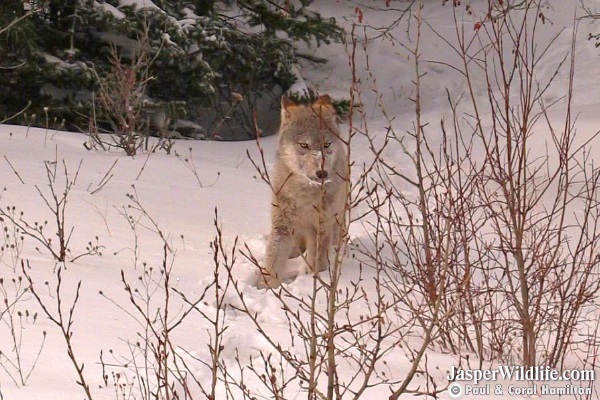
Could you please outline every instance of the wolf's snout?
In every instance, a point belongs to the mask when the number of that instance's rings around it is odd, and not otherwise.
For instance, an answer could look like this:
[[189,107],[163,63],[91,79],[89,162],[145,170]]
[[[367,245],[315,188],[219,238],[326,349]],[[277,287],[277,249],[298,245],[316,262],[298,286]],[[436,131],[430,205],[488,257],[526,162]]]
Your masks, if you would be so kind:
[[326,179],[328,176],[328,172],[324,170],[319,170],[316,172],[316,176],[320,179]]

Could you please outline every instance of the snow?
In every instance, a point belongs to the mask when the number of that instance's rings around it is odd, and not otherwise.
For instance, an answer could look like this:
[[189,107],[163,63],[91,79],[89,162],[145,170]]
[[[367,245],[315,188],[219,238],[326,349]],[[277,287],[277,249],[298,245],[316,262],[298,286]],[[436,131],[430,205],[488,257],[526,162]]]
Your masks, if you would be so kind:
[[304,78],[302,77],[300,69],[298,65],[294,65],[292,68],[292,72],[295,78],[295,81],[290,88],[286,91],[288,95],[295,95],[299,97],[309,97],[311,92],[309,89],[308,85]]
[[115,19],[120,20],[125,19],[126,15],[121,11],[117,8],[110,4],[105,2],[99,3],[98,1],[94,1],[94,7],[112,15]]
[[[213,282],[215,269],[211,244],[215,237],[214,215],[223,231],[224,251],[230,252],[238,236],[238,248],[263,260],[269,225],[270,188],[262,180],[249,159],[260,160],[260,149],[255,142],[176,141],[171,155],[159,151],[127,158],[120,150],[88,151],[82,146],[87,138],[81,134],[0,124],[0,208],[14,207],[24,221],[54,224],[53,218],[40,194],[50,195],[47,167],[56,172],[53,182],[60,196],[66,178],[76,180],[69,193],[65,214],[67,230],[73,229],[69,246],[72,256],[85,252],[89,242],[99,244],[102,255],[88,255],[66,263],[62,273],[63,311],[66,315],[74,300],[76,283],[81,282],[81,295],[74,310],[73,347],[78,362],[85,365],[84,373],[94,399],[116,399],[121,391],[136,390],[138,383],[117,387],[134,376],[130,361],[144,324],[130,302],[121,277],[138,290],[136,297],[141,303],[145,293],[156,293],[149,303],[154,316],[161,315],[164,297],[154,281],[163,262],[164,244],[168,245],[166,264],[171,266],[171,285],[194,300],[209,290],[199,308],[211,318],[221,312],[226,314],[222,358],[230,367],[260,363],[260,356],[274,350],[249,317],[234,308],[242,306],[242,298],[230,288],[221,304],[215,299]],[[23,369],[31,372],[24,385],[19,381],[14,364],[16,356],[8,323],[0,325],[0,399],[15,400],[44,399],[80,399],[84,396],[59,329],[44,316],[32,295],[11,279],[24,276],[18,259],[29,260],[25,267],[46,304],[55,304],[56,271],[58,266],[45,248],[28,236],[23,239],[6,222],[5,248],[0,254],[0,301],[17,302],[16,310],[37,314],[37,320],[15,318]],[[381,135],[389,124],[378,104],[381,100],[399,133],[413,129],[413,72],[404,44],[378,36],[376,30],[366,29],[358,44],[358,77],[371,132]],[[428,28],[422,42],[424,63],[424,120],[435,123],[448,114],[446,88],[458,96],[466,90],[458,75],[439,63],[456,63],[456,54]],[[288,329],[288,321],[275,295],[256,288],[256,267],[237,252],[232,272],[246,305],[273,338],[295,355],[305,351]],[[574,105],[583,142],[599,129],[600,93],[597,89],[598,50],[585,38],[597,26],[580,23],[576,51],[577,60]],[[316,55],[331,60],[325,66],[303,65],[295,91],[305,90],[307,82],[333,97],[347,98],[352,81],[347,48],[342,44],[321,47]],[[173,332],[178,346],[175,350],[195,373],[194,377],[205,385],[211,378],[202,362],[210,362],[209,342],[213,337],[207,319],[195,313]],[[564,30],[550,50],[549,63],[541,68],[541,79],[554,75],[559,60],[570,48],[574,4],[559,1],[546,11],[552,23],[543,26],[546,41]],[[429,370],[440,388],[448,384],[446,372],[460,361],[458,356],[431,349],[428,353]],[[324,17],[336,16],[340,22],[357,21],[356,2],[317,0],[313,5]],[[453,36],[452,7],[434,2],[423,9],[427,19],[446,38]],[[345,258],[341,286],[344,291],[365,274],[365,288],[372,291],[370,271],[363,271],[353,249]],[[410,366],[405,350],[394,347],[385,357],[389,378],[402,380]],[[564,98],[568,71],[561,70],[556,74],[561,83],[551,87],[547,99],[559,101],[551,118],[559,119],[566,106]],[[374,2],[364,2],[364,25],[385,26],[394,22],[395,12],[366,7]],[[306,299],[312,291],[312,276],[301,274],[284,285],[296,299]],[[365,141],[359,138],[351,152],[357,166],[372,156]],[[261,138],[267,168],[273,167],[276,137]],[[367,389],[365,399],[389,398],[389,389],[384,385]],[[157,8],[150,0],[120,0],[120,5]],[[401,151],[384,154],[400,166],[410,161]],[[290,277],[306,270],[302,260],[291,260]],[[370,313],[366,302],[356,303],[353,316]],[[358,238],[369,229],[358,224],[351,227],[351,237]],[[180,298],[171,293],[175,315],[185,308]],[[424,387],[428,383],[420,375],[410,388]],[[422,340],[417,333],[408,339],[415,349]],[[472,20],[464,20],[466,34],[473,35]],[[400,23],[393,31],[400,37],[408,28]],[[505,399],[541,398],[537,396],[495,396]],[[224,269],[218,278],[222,290],[227,283]],[[118,19],[120,10],[102,3]],[[259,378],[247,377],[249,385],[259,386]],[[363,45],[368,53],[370,70],[366,69]],[[192,393],[196,399],[205,398],[196,387]],[[220,385],[217,399],[227,398]],[[484,84],[476,88],[480,95],[486,94]],[[325,305],[324,298],[317,298],[317,308]],[[409,2],[391,2],[400,9]],[[0,316],[7,321],[2,302]],[[103,371],[109,374],[107,383],[102,380]],[[349,376],[353,371],[341,368],[342,373]],[[450,398],[446,391],[439,398]],[[105,366],[100,361],[101,350]]]
[[119,0],[120,7],[124,7],[131,6],[136,8],[137,9],[149,8],[150,9],[160,10],[163,11],[151,0]]
[[56,64],[56,66],[60,69],[68,69],[73,68],[86,69],[87,67],[84,63],[80,62],[74,64],[66,62],[57,57],[54,56],[47,53],[44,53],[43,55],[45,59],[48,63]]

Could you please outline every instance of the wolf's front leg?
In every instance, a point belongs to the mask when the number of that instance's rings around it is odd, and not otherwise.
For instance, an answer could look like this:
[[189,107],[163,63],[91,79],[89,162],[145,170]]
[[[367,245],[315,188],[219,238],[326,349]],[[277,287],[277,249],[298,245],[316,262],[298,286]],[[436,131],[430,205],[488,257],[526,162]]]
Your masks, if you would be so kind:
[[285,267],[286,262],[292,249],[293,243],[292,236],[286,228],[277,228],[277,227],[272,230],[267,247],[264,268],[261,272],[261,277],[259,278],[258,285],[259,288],[264,288],[268,287],[275,288],[279,286],[281,282],[281,274]]
[[307,262],[313,273],[316,273],[328,270],[329,266],[329,252],[331,245],[331,232],[323,231],[319,234],[316,234],[308,240]]

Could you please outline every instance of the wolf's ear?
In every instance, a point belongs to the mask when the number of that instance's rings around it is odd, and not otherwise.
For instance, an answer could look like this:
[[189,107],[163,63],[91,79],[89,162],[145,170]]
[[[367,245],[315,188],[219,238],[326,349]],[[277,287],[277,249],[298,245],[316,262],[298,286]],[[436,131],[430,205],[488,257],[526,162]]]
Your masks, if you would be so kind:
[[314,105],[312,106],[329,108],[334,109],[331,97],[327,94],[322,94],[324,95],[319,96],[317,100],[312,104]]
[[284,95],[283,95],[281,99],[281,121],[285,121],[289,119],[290,118],[290,114],[292,113],[294,109],[298,107],[298,105],[291,100],[288,96]]
[[312,110],[320,116],[320,118],[323,118],[334,123],[337,119],[337,114],[331,98],[329,95],[325,94],[318,97],[318,99],[313,102],[311,106]]
[[313,110],[314,110],[320,113],[325,112],[329,115],[335,116],[336,114],[335,108],[333,105],[331,97],[326,94],[324,94],[320,96],[319,95],[318,99],[313,102],[312,106]]
[[282,109],[294,108],[298,105],[292,101],[288,96],[284,95],[283,95],[281,99],[281,105]]

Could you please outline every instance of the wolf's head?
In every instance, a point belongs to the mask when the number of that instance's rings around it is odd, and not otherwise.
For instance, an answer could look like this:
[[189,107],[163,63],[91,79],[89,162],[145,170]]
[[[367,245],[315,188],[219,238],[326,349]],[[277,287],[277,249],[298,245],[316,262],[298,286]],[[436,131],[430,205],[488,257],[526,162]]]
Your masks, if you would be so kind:
[[323,95],[311,104],[295,104],[287,96],[282,96],[281,107],[281,124],[279,132],[279,138],[278,149],[281,159],[292,172],[305,178],[312,184],[325,184],[331,181],[335,174],[334,167],[336,163],[345,153],[336,119],[336,112],[328,95]]

